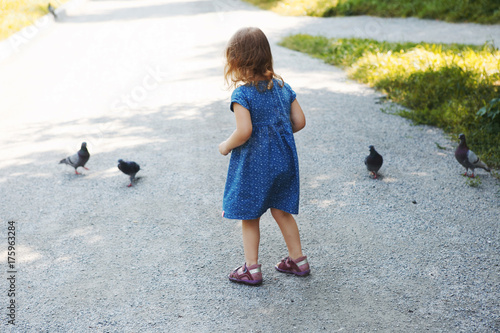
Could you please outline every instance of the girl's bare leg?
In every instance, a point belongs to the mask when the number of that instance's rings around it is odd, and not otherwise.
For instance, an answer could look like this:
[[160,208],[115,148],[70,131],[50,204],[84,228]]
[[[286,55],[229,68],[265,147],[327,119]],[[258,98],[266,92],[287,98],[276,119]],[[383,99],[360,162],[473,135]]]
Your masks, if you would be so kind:
[[282,233],[287,246],[290,258],[295,259],[303,256],[300,238],[299,230],[295,220],[293,216],[288,213],[275,208],[271,208],[271,213],[273,217],[276,221]]
[[242,220],[242,229],[244,252],[246,265],[250,266],[258,263],[258,254],[260,239],[260,230],[259,226],[260,218],[256,219],[248,220]]

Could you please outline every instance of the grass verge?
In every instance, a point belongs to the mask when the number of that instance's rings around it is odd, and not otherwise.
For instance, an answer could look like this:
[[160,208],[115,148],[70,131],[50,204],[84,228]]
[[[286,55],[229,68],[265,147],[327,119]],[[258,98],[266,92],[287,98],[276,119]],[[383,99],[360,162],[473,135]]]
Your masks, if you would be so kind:
[[428,44],[380,42],[366,39],[329,39],[324,37],[299,34],[287,37],[280,44],[288,48],[307,53],[328,63],[342,67],[347,71],[349,77],[369,85],[387,94],[389,99],[407,108],[397,113],[411,119],[417,124],[433,125],[441,128],[454,137],[461,133],[466,135],[469,144],[482,159],[491,166],[498,168],[500,163],[500,52],[488,43],[482,46],[449,44]]
[[0,0],[0,40],[5,39],[27,26],[31,25],[39,18],[48,13],[48,4],[50,1],[55,9],[69,0],[51,0],[53,1],[43,0]]
[[383,1],[377,0],[246,0],[246,1],[263,9],[272,10],[283,15],[305,15],[322,17],[333,16],[342,16],[369,15],[383,17],[415,17],[429,19],[437,19],[452,22],[472,22],[486,24],[493,24],[500,23],[500,8],[498,0],[478,0],[474,1],[464,0],[387,0]]

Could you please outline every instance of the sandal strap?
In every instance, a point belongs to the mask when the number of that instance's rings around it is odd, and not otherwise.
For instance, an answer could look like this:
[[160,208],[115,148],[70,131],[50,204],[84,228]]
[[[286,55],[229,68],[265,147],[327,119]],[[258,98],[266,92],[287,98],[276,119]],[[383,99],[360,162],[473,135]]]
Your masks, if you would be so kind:
[[299,267],[308,263],[308,262],[307,258],[304,258],[304,259],[297,263],[295,264]]
[[259,272],[261,272],[261,268],[260,266],[255,268],[254,268],[250,270],[247,271],[251,274],[261,273]]
[[[255,268],[249,271],[245,263],[244,265],[240,266],[233,271],[233,277],[234,277],[241,280],[245,277],[249,280],[253,280],[253,278],[252,274],[258,273],[261,272],[261,268],[259,267]],[[243,272],[239,273],[240,268],[243,268]]]
[[282,262],[286,265],[295,270],[300,272],[301,271],[299,267],[304,265],[307,264],[308,264],[308,262],[307,258],[302,259],[300,262],[296,262],[288,256],[288,257],[282,259]]

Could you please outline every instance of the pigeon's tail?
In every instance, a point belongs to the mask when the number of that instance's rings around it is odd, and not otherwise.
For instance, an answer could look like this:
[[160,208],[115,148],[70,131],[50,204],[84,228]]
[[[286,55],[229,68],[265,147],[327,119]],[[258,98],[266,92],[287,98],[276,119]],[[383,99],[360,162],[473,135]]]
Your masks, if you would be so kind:
[[490,172],[491,172],[491,170],[484,162],[480,161],[478,161],[475,165],[475,167],[484,169],[485,171]]
[[58,163],[61,164],[69,164],[67,158],[65,158],[63,159]]

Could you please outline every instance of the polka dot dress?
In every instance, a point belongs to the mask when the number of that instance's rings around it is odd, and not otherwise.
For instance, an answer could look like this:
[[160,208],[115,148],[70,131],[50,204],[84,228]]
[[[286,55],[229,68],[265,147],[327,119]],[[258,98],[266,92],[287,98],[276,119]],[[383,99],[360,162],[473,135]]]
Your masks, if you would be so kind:
[[273,89],[266,89],[267,81],[261,81],[258,87],[251,85],[239,86],[232,94],[230,107],[233,112],[233,103],[238,103],[250,111],[252,124],[252,134],[249,140],[243,145],[232,150],[224,194],[223,203],[224,217],[231,219],[254,219],[259,217],[270,208],[276,208],[292,214],[298,214],[299,198],[299,170],[297,154],[290,119],[290,111],[291,103],[295,100],[296,94],[286,82],[284,87],[280,87],[280,81],[274,80]]

